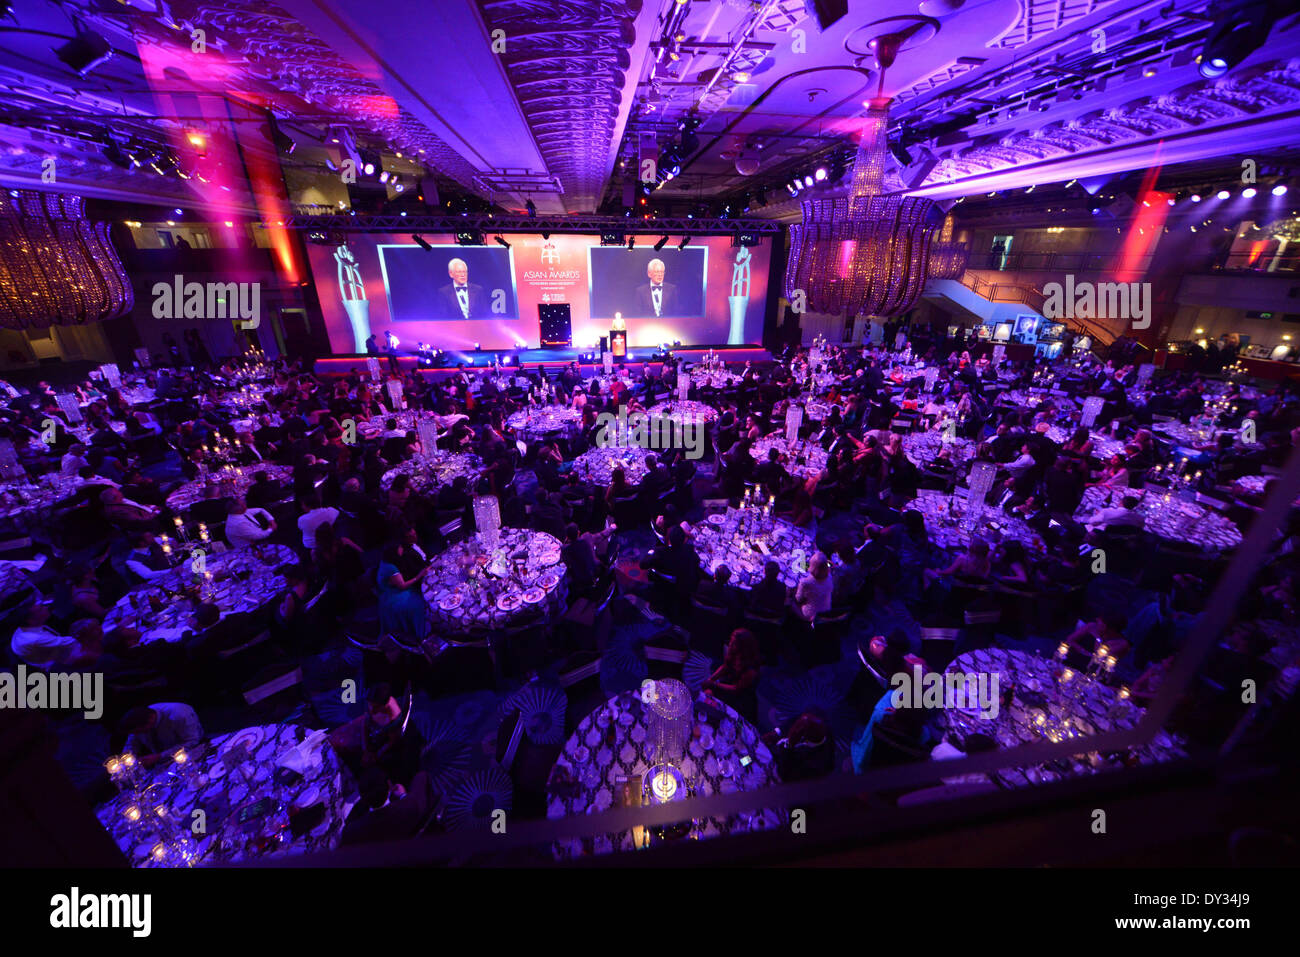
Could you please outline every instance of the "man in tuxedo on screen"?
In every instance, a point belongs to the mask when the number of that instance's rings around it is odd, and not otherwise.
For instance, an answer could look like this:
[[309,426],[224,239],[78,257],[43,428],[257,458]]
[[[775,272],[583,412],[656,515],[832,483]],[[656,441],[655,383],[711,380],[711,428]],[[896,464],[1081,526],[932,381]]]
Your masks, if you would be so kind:
[[657,258],[650,261],[647,268],[648,282],[637,287],[636,292],[638,310],[636,315],[642,317],[659,317],[676,315],[678,310],[677,295],[677,287],[673,284],[665,283],[665,263]]
[[482,286],[468,282],[468,267],[464,260],[456,258],[448,263],[448,272],[452,282],[440,288],[438,294],[441,315],[445,318],[454,319],[463,319],[484,318],[488,315],[487,300]]

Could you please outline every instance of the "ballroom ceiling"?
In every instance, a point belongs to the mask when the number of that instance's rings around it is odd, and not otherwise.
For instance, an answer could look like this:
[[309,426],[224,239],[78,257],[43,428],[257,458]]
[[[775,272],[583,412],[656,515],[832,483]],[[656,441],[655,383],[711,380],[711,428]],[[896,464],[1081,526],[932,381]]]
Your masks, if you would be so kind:
[[[222,155],[233,168],[278,156],[296,190],[306,174],[336,176],[350,137],[410,183],[435,183],[444,194],[467,194],[513,210],[531,201],[541,214],[578,214],[639,203],[641,158],[658,155],[657,171],[681,168],[650,193],[648,208],[722,205],[786,219],[798,213],[786,184],[824,164],[834,173],[844,166],[869,98],[890,96],[895,187],[942,198],[1290,147],[1300,142],[1300,19],[1287,2],[1267,44],[1221,77],[1205,80],[1194,62],[1213,27],[1213,12],[1204,0],[856,0],[825,30],[804,0],[394,0],[382,5],[365,0],[0,0],[0,78],[8,92],[0,104],[0,184],[65,189],[105,198],[205,204],[220,187],[227,205],[264,210],[238,174],[187,178],[186,138],[194,133],[239,144]],[[115,54],[79,75],[53,52],[80,32],[84,65],[101,37]],[[892,65],[881,71],[878,55],[892,35],[901,43]],[[814,189],[839,189],[834,174]]]

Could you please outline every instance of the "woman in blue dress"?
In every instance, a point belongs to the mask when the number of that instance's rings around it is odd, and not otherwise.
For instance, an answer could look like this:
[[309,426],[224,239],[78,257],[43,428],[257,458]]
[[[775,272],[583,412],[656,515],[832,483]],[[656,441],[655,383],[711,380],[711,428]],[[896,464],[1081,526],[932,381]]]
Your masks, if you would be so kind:
[[424,565],[406,577],[401,570],[403,564],[410,570],[411,564],[402,560],[408,546],[400,543],[386,549],[381,557],[377,574],[379,597],[379,620],[381,632],[403,635],[422,641],[428,634],[427,607],[420,590],[421,583],[429,567]]

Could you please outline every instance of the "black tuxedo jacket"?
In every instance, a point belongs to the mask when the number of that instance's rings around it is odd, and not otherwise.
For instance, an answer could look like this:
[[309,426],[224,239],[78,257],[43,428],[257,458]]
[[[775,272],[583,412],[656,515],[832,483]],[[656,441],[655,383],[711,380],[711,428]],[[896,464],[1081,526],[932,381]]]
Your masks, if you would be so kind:
[[[654,309],[650,283],[648,282],[637,287],[636,291],[637,309],[636,316],[641,317],[654,317],[656,314]],[[675,285],[666,282],[662,284],[660,316],[675,316],[678,312],[677,289]]]
[[[439,316],[446,319],[459,319],[464,318],[453,284],[447,284],[438,290]],[[488,301],[482,286],[472,283],[468,283],[469,318],[487,318],[490,312]]]

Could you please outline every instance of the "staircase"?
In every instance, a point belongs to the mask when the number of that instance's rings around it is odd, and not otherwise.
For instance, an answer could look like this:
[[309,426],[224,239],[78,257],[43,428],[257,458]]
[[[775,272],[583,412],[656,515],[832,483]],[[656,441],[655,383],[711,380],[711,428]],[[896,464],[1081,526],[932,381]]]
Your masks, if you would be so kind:
[[[927,283],[923,297],[977,319],[982,323],[991,322],[1014,321],[1015,317],[1031,313],[1043,318],[1044,295],[1040,290],[1025,284],[1011,282],[990,282],[969,271],[959,280],[932,280]],[[1108,347],[1116,338],[1115,333],[1099,321],[1083,318],[1062,320],[1075,334],[1090,336],[1095,346]]]

